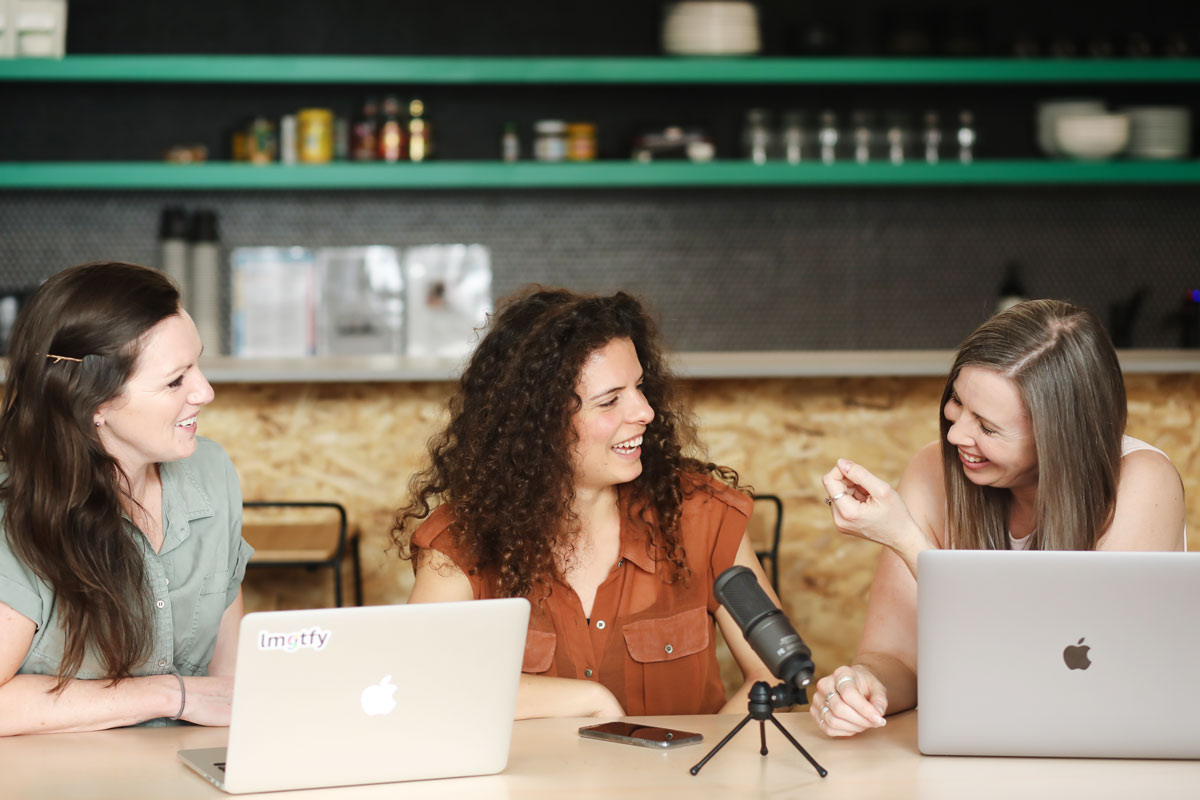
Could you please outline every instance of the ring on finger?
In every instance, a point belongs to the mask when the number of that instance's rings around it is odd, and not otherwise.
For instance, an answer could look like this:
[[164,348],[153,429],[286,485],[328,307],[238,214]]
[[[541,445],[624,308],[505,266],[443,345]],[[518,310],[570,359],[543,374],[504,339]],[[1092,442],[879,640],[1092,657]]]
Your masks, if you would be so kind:
[[822,707],[819,717],[819,720],[823,723],[826,715],[830,710],[828,703]]
[[825,698],[825,705],[828,706],[831,701],[834,697],[838,696],[838,692],[836,690],[828,692]]
[[842,675],[835,683],[835,693],[839,690],[841,685],[846,682],[854,682],[855,680],[854,676],[848,675]]

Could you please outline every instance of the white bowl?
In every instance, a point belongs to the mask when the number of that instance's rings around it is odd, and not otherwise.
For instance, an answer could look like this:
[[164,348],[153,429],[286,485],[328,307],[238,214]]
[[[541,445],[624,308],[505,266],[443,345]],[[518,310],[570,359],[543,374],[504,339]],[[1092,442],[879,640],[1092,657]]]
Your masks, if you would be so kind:
[[1129,140],[1130,120],[1126,114],[1081,114],[1058,117],[1055,121],[1055,143],[1058,150],[1065,155],[1084,160],[1102,160],[1117,155],[1125,148]]
[[761,48],[757,8],[753,3],[740,0],[685,0],[667,5],[664,9],[662,33],[662,45],[665,53],[685,55],[742,55],[758,53]]
[[1059,116],[1078,115],[1092,115],[1104,113],[1106,109],[1103,100],[1078,98],[1076,99],[1060,99],[1043,101],[1037,105],[1037,139],[1039,147],[1046,155],[1053,156],[1059,155],[1055,140],[1055,122]]

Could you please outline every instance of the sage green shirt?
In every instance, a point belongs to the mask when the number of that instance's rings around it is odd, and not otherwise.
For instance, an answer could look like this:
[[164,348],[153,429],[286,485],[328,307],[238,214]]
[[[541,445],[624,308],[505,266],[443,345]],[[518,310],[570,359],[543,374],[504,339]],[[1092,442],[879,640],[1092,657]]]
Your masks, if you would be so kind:
[[[242,501],[238,477],[228,456],[216,442],[198,436],[196,452],[186,459],[161,464],[164,537],[161,552],[155,553],[145,536],[137,531],[135,538],[142,550],[151,599],[152,629],[146,632],[152,644],[150,658],[131,672],[136,677],[176,672],[185,676],[205,675],[215,648],[220,619],[237,595],[252,549],[241,537]],[[11,551],[6,535],[0,538],[0,600],[38,625],[30,648],[17,674],[57,675],[64,644],[64,632],[57,616],[55,593]],[[77,678],[98,679],[107,677],[94,653],[87,653]]]

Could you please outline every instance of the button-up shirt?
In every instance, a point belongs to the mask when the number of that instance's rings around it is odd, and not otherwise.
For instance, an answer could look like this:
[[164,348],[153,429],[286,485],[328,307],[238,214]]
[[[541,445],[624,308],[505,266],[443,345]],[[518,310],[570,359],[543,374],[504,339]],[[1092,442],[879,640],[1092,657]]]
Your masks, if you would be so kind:
[[[680,525],[681,539],[691,578],[671,582],[669,564],[654,543],[654,533],[631,510],[627,491],[620,491],[621,525],[619,558],[598,588],[589,620],[574,589],[560,579],[553,582],[549,596],[534,599],[523,662],[524,673],[598,681],[609,689],[629,715],[653,715],[715,713],[726,702],[716,655],[714,616],[719,605],[712,593],[714,578],[733,564],[753,506],[750,497],[711,478],[683,475],[684,497]],[[476,569],[466,549],[457,545],[448,529],[453,518],[448,503],[435,511],[413,536],[414,546],[442,551],[469,577],[475,599],[495,597],[497,571],[493,568]]]
[[[218,444],[198,436],[196,452],[188,458],[160,465],[164,538],[160,552],[155,552],[145,535],[126,522],[142,553],[150,605],[150,657],[131,671],[135,677],[176,672],[185,676],[205,675],[214,651],[221,616],[236,597],[252,549],[241,537],[242,506],[239,481],[230,459]],[[38,625],[31,646],[17,674],[57,675],[66,637],[57,614],[55,592],[10,550],[7,537],[0,537],[0,600]],[[108,678],[95,654],[89,650],[76,677],[82,679]]]

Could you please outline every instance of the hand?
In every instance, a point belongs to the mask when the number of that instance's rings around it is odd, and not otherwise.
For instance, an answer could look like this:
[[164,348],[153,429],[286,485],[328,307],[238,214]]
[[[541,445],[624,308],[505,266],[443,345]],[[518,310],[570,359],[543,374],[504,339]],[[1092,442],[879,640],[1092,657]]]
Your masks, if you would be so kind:
[[198,725],[209,726],[226,726],[230,724],[233,689],[233,676],[222,676],[220,677],[183,677],[186,693],[186,701],[181,719]]
[[921,550],[934,546],[916,524],[902,498],[891,486],[860,465],[846,459],[839,459],[836,467],[821,479],[830,500],[830,506],[834,523],[839,531],[885,545],[896,551],[905,561],[915,565],[916,554]]
[[849,737],[868,729],[886,725],[887,696],[884,686],[867,667],[860,665],[839,667],[832,674],[821,679],[816,684],[809,710],[811,715],[817,720],[819,729],[829,737]]

